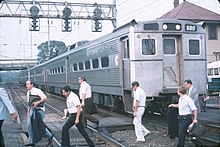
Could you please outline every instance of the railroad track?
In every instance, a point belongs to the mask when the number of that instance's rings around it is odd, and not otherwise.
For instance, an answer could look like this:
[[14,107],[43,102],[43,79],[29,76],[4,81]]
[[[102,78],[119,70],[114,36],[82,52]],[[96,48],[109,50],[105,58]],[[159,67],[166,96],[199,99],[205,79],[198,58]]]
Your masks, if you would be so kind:
[[[90,126],[87,127],[87,128],[91,133],[94,136],[100,140],[101,140],[103,146],[107,145],[108,146],[112,146],[123,147],[126,145],[124,145],[105,134],[104,134],[101,128],[100,131],[96,130]],[[23,109],[21,113],[26,114],[27,110],[27,105],[24,101],[24,100],[21,95],[22,95],[21,92],[24,94],[26,94],[26,91],[19,87],[15,85],[9,85],[8,88],[9,89],[12,96],[16,102],[15,104],[17,108],[19,104],[20,105],[24,108]],[[57,114],[61,116],[64,116],[64,113],[60,110],[53,106],[48,103],[45,103],[46,108],[51,110]],[[52,147],[53,146],[61,146],[60,139],[53,137]],[[75,144],[75,146],[80,146],[83,144]],[[53,129],[47,126],[48,129],[51,130]],[[27,119],[22,118],[23,120],[23,121]],[[22,122],[20,123],[25,123],[23,122]],[[22,126],[25,127],[25,125]],[[26,131],[25,134],[27,134]],[[42,145],[41,143],[40,145]],[[20,116],[20,113],[19,114]]]
[[[208,130],[207,134],[203,134],[205,135],[201,137],[202,143],[208,146],[210,145],[214,146],[219,145],[219,138],[213,137],[215,134],[219,135],[219,125],[215,125],[208,123],[204,124],[203,124],[206,128]],[[116,141],[110,137],[109,136],[106,132],[101,130],[99,131],[96,130],[89,126],[88,127],[88,128],[92,135],[98,136],[96,137],[106,142],[101,144],[104,145],[102,144],[107,144],[110,146],[123,146],[123,144],[119,142]],[[155,120],[157,121],[151,122],[149,124],[157,130],[163,132],[168,132],[168,128],[167,128],[166,124],[159,123],[159,121]],[[53,106],[55,104],[52,104],[46,103],[46,107],[51,110],[55,112],[57,114],[64,117],[63,108],[60,108],[58,109]],[[61,139],[56,139],[54,136],[54,146],[60,146],[59,141]],[[23,91],[26,95],[26,90],[23,89],[17,86],[16,87],[11,89],[15,89],[13,90],[19,89],[19,92]],[[59,97],[57,98],[61,101],[60,102],[56,102],[54,103],[59,103],[62,101],[63,104],[65,99]],[[55,97],[54,96],[49,94],[49,96]],[[150,120],[147,120],[148,123]],[[79,146],[81,145],[79,144],[78,144]],[[23,103],[22,101],[21,103]],[[150,118],[152,118],[151,116]],[[116,128],[115,130],[117,130]],[[165,120],[164,121],[165,123]]]

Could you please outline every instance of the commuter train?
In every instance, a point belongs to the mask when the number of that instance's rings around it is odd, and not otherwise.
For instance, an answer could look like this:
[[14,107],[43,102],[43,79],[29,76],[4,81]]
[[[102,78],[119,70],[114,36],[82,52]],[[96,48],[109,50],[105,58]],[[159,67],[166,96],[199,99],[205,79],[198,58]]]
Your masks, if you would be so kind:
[[220,92],[220,60],[218,61],[216,61],[208,64],[207,66],[208,86],[208,92],[211,93],[216,92]]
[[31,79],[38,87],[51,93],[60,94],[62,86],[69,85],[76,93],[79,88],[78,75],[84,75],[92,88],[93,97],[93,101],[100,106],[108,107],[116,111],[123,111],[128,113],[132,113],[132,107],[133,93],[131,89],[131,81],[138,81],[146,93],[147,97],[146,106],[151,110],[165,112],[169,103],[174,99],[178,98],[177,93],[178,86],[182,85],[185,79],[191,79],[195,87],[197,87],[201,95],[206,93],[207,76],[205,38],[205,33],[201,25],[187,21],[179,20],[174,20],[156,19],[158,20],[143,22],[137,22],[134,20],[116,29],[111,33],[77,47],[42,64],[36,66],[20,73],[20,82],[24,83],[27,79]]

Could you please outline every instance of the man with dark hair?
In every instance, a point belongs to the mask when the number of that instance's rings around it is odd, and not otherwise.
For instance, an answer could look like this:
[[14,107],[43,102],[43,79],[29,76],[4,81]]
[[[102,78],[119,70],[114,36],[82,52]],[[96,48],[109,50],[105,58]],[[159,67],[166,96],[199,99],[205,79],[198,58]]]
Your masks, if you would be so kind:
[[94,146],[94,144],[93,142],[88,135],[84,129],[83,126],[82,121],[81,123],[82,118],[81,111],[81,107],[79,98],[76,94],[72,92],[70,87],[69,86],[65,86],[62,90],[62,94],[66,97],[66,102],[68,114],[70,115],[69,119],[67,120],[62,129],[62,146],[69,147],[70,145],[69,133],[69,129],[75,124],[81,134],[85,139],[89,146]]
[[[193,122],[194,123],[198,122],[197,119],[197,109],[194,103],[190,97],[186,95],[187,89],[185,86],[180,86],[177,91],[177,92],[180,97],[178,103],[179,104],[170,104],[169,107],[172,107],[179,108],[178,112],[179,114],[179,134],[178,138],[179,138],[177,147],[184,147],[185,138],[187,131],[188,126]],[[193,121],[192,119],[192,112],[194,116],[194,117]]]
[[86,127],[87,125],[87,119],[92,122],[96,124],[96,128],[98,128],[99,122],[99,120],[93,116],[89,114],[91,113],[90,112],[92,108],[93,99],[92,98],[91,86],[86,82],[86,80],[85,76],[81,75],[80,77],[79,75],[79,81],[80,87],[79,92],[80,98],[82,102],[83,116],[83,126]]
[[[42,120],[44,119],[45,106],[44,103],[47,99],[46,95],[43,92],[43,91],[35,87],[34,88],[33,81],[32,83],[29,79],[27,82],[26,80],[26,89],[28,90],[27,93],[27,101],[29,104],[28,110],[27,113],[28,118],[27,123],[29,137],[28,142],[29,143],[25,146],[35,146],[35,141],[33,139],[33,134],[32,123],[33,125],[32,118],[31,120],[34,111],[32,110],[36,109],[35,110],[37,109],[40,115]],[[46,129],[46,135],[48,138],[48,144],[51,144],[52,142],[53,135]]]
[[190,79],[186,79],[184,82],[185,86],[187,89],[187,94],[190,98],[191,97],[195,104],[197,108],[197,112],[199,113],[201,111],[200,106],[199,97],[199,93],[197,88],[193,86],[192,81]]
[[151,132],[145,128],[142,124],[142,117],[144,113],[145,109],[146,95],[143,89],[140,87],[138,82],[137,81],[133,81],[131,85],[134,92],[133,109],[133,116],[134,118],[133,123],[135,127],[135,133],[137,138],[136,143],[143,143],[145,142],[145,138],[143,138]]

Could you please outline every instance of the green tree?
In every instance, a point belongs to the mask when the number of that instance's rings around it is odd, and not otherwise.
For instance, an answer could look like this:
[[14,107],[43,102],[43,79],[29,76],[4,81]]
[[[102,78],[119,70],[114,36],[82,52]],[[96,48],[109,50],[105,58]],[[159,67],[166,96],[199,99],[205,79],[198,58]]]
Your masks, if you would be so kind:
[[38,63],[42,63],[46,61],[63,53],[67,51],[68,49],[68,47],[66,47],[65,43],[61,41],[50,41],[50,46],[48,50],[48,41],[43,43],[42,43],[37,47],[39,51],[38,56]]

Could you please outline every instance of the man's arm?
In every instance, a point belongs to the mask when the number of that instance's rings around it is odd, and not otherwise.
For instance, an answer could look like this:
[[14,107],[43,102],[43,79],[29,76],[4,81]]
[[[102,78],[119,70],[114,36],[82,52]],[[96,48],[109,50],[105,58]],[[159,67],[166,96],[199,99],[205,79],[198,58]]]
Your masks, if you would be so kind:
[[81,111],[80,105],[75,106],[77,107],[77,111],[76,115],[75,124],[78,124],[79,123],[79,119]]

